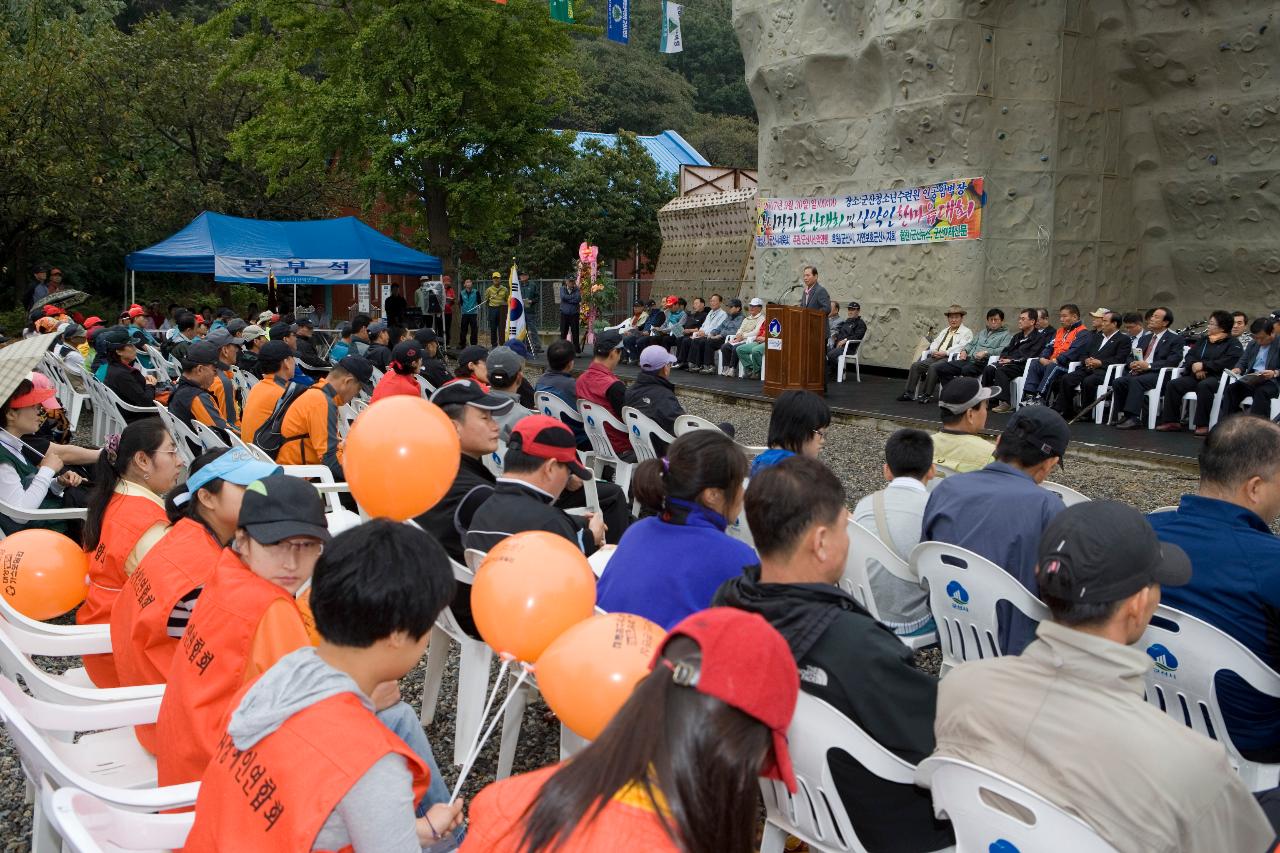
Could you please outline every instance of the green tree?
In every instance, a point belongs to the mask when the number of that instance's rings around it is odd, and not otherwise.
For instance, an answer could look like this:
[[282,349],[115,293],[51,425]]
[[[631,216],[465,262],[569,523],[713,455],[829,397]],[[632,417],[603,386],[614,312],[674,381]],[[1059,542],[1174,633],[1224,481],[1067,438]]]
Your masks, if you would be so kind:
[[622,132],[615,148],[588,139],[580,152],[572,147],[573,135],[565,134],[550,150],[542,165],[521,175],[518,188],[525,201],[520,220],[519,241],[514,250],[507,244],[478,246],[476,251],[489,267],[504,268],[513,254],[522,269],[537,277],[555,277],[572,271],[580,244],[584,239],[599,246],[601,264],[633,256],[637,250],[652,261],[657,258],[662,244],[656,213],[676,192],[672,181],[659,175],[656,164],[631,133]]
[[686,139],[712,164],[719,166],[754,169],[757,165],[758,153],[758,125],[754,119],[736,115],[699,113],[693,127],[685,132]]
[[248,22],[238,39],[234,73],[258,86],[266,102],[263,110],[232,133],[237,152],[270,174],[274,191],[306,179],[323,164],[350,178],[355,197],[369,210],[385,204],[387,224],[411,226],[420,242],[452,266],[456,242],[465,245],[511,233],[521,208],[515,180],[522,170],[538,167],[553,135],[546,129],[577,81],[568,61],[571,50],[569,28],[549,21],[545,1],[512,0],[507,6],[473,0],[374,0],[360,4],[259,0],[240,0],[217,20],[224,33]]

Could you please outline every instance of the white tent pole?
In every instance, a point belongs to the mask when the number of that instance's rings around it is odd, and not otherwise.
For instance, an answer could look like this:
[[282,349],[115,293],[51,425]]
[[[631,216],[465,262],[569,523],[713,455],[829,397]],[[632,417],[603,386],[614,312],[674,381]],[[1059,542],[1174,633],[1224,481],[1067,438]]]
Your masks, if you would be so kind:
[[128,302],[131,304],[136,304],[136,271],[130,271],[131,297]]
[[129,303],[128,297],[129,295],[129,284],[131,272],[126,266],[124,278],[124,292],[126,307]]
[[297,286],[296,281],[293,285],[293,311],[296,320],[297,310]]

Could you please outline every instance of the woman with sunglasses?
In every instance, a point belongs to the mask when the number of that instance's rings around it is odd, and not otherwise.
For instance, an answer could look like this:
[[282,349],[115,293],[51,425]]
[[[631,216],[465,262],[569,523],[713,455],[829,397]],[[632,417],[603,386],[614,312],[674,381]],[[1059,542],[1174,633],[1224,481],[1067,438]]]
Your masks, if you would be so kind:
[[810,391],[793,390],[782,393],[776,399],[772,409],[767,438],[768,450],[758,455],[753,462],[750,473],[753,477],[758,471],[795,455],[817,458],[824,447],[827,430],[831,423],[831,410],[825,399]]
[[[171,527],[138,565],[113,605],[110,618],[113,656],[121,687],[164,683],[195,603],[221,557],[221,553],[234,537],[245,488],[252,482],[282,470],[273,463],[260,461],[244,450],[221,448],[205,453],[193,462],[186,483],[173,488],[164,505]],[[139,742],[154,754],[154,724],[135,727]]]
[[[168,523],[161,495],[172,489],[184,465],[171,437],[157,416],[129,424],[117,440],[109,442],[92,471],[92,485],[82,544],[89,557],[88,592],[75,618],[79,625],[109,623],[113,603],[140,562],[165,533]],[[85,656],[85,670],[95,685],[101,688],[120,686],[111,654]]]

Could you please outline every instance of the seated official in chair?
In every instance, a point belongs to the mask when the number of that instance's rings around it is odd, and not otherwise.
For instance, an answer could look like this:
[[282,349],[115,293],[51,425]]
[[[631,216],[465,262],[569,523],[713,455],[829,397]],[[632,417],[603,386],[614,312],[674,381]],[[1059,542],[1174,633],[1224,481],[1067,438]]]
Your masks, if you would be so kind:
[[1246,399],[1253,398],[1247,409],[1249,414],[1267,419],[1271,418],[1271,403],[1280,396],[1280,344],[1276,343],[1276,320],[1268,316],[1255,319],[1249,329],[1250,341],[1239,361],[1230,371],[1241,380],[1230,382],[1225,390],[1220,414],[1223,418],[1240,411]]
[[[1100,309],[1090,314],[1094,317],[1095,328],[1082,355],[1080,368],[1061,377],[1060,392],[1053,406],[1069,421],[1077,415],[1081,409],[1094,402],[1108,368],[1116,364],[1123,364],[1128,360],[1132,343],[1128,336],[1120,330],[1121,315],[1106,309]],[[1075,401],[1078,392],[1079,402]]]
[[1183,357],[1184,338],[1170,329],[1174,316],[1169,308],[1160,307],[1152,310],[1146,322],[1147,330],[1134,344],[1126,374],[1122,376],[1114,383],[1113,409],[1117,429],[1130,430],[1142,428],[1141,417],[1147,392],[1155,389],[1161,369],[1179,366]]
[[897,399],[902,402],[915,401],[922,403],[931,402],[939,381],[937,370],[951,355],[959,353],[972,341],[973,333],[963,322],[967,310],[957,304],[952,304],[945,312],[947,325],[928,346],[920,357],[910,367],[905,390]]
[[978,332],[970,343],[958,353],[956,359],[938,363],[934,369],[943,388],[951,380],[960,376],[977,377],[981,376],[991,357],[1000,357],[1010,342],[1012,335],[1005,324],[1005,314],[1001,308],[991,308],[986,312],[985,325]]
[[1132,647],[1142,636],[1161,598],[1161,587],[1185,584],[1191,577],[1191,562],[1180,548],[1159,542],[1141,514],[1124,503],[1106,501],[1081,503],[1064,510],[1047,527],[1036,551],[1040,594],[1054,617],[1038,626],[1037,639],[1020,654],[966,663],[941,680],[938,693],[936,754],[971,762],[1023,785],[1083,821],[1118,851],[1177,851],[1213,853],[1270,849],[1275,833],[1257,802],[1231,767],[1222,746],[1187,728],[1144,700],[1144,676],[1154,664],[1144,649]]
[[1219,310],[1211,315],[1205,336],[1192,344],[1183,360],[1182,367],[1183,375],[1167,383],[1164,390],[1163,413],[1157,431],[1182,431],[1181,414],[1184,394],[1194,393],[1197,400],[1193,421],[1196,436],[1207,436],[1214,399],[1220,385],[1222,374],[1236,365],[1244,354],[1239,340],[1231,335],[1229,322],[1232,316],[1227,312]]
[[1063,304],[1059,310],[1059,318],[1062,325],[1055,333],[1051,342],[1046,345],[1039,358],[1032,362],[1027,374],[1023,401],[1024,405],[1048,402],[1051,390],[1061,375],[1066,373],[1071,362],[1080,360],[1090,338],[1090,334],[1080,321],[1080,308],[1074,304]]

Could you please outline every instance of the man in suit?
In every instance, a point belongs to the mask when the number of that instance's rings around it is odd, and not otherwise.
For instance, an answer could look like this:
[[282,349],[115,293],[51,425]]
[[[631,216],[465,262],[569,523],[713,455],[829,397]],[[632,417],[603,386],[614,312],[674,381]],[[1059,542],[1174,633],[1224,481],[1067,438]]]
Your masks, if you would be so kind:
[[[828,292],[818,280],[818,271],[814,265],[806,265],[803,270],[802,276],[804,288],[800,301],[800,307],[820,310],[826,316],[824,334],[818,345],[822,351],[824,359],[826,355],[826,342],[832,332],[830,319],[831,307],[831,301]],[[826,380],[826,374],[824,370],[824,389]]]
[[[1094,401],[1107,369],[1111,365],[1124,363],[1129,357],[1131,339],[1120,329],[1122,314],[1102,308],[1090,313],[1095,321],[1094,330],[1084,353],[1081,366],[1075,371],[1064,375],[1061,382],[1061,390],[1055,406],[1065,419],[1070,420],[1077,414],[1080,408]],[[1075,405],[1075,397],[1077,389],[1080,393],[1080,406]]]
[[1146,392],[1153,390],[1157,383],[1160,370],[1165,367],[1176,367],[1182,362],[1184,339],[1172,330],[1173,314],[1168,307],[1160,307],[1152,310],[1147,320],[1147,330],[1135,344],[1127,374],[1119,378],[1115,384],[1113,410],[1120,414],[1121,419],[1116,428],[1129,430],[1141,428],[1141,415]]
[[1000,388],[1000,392],[993,400],[997,402],[992,411],[999,414],[1011,411],[1009,390],[1013,380],[1023,375],[1027,361],[1039,355],[1046,343],[1052,340],[1052,332],[1038,326],[1039,311],[1035,308],[1023,308],[1018,315],[1018,331],[1009,341],[995,364],[987,365],[983,368],[982,385]]
[[1251,341],[1237,364],[1231,371],[1235,376],[1252,376],[1258,378],[1239,382],[1231,382],[1226,389],[1220,417],[1224,418],[1239,411],[1245,398],[1252,397],[1249,413],[1265,418],[1270,418],[1270,402],[1280,396],[1280,344],[1276,341],[1275,318],[1264,316],[1254,320],[1249,329]]

